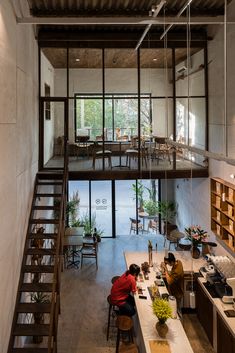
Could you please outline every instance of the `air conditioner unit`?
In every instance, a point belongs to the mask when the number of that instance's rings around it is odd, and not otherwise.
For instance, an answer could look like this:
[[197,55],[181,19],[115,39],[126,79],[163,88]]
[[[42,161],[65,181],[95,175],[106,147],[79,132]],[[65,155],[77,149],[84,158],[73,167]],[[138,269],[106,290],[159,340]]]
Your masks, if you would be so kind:
[[176,72],[179,74],[184,74],[185,72],[186,70],[187,72],[187,68],[184,64],[183,66],[180,66],[180,67],[176,69]]

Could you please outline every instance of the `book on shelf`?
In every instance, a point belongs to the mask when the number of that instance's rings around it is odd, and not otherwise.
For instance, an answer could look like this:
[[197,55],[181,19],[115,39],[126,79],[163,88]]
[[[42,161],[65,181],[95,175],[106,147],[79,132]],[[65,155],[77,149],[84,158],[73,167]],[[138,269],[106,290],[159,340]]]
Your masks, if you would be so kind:
[[217,224],[216,227],[216,232],[219,236],[220,234],[220,225]]
[[221,219],[221,214],[218,210],[216,213],[216,217],[217,221],[219,221],[220,223]]

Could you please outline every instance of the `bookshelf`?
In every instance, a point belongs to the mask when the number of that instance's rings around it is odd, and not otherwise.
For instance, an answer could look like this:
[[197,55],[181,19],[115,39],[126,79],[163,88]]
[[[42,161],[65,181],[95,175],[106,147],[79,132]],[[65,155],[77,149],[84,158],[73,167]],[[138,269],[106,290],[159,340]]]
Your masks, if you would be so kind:
[[214,233],[227,247],[233,251],[235,251],[235,185],[234,185],[219,178],[211,178],[211,229]]

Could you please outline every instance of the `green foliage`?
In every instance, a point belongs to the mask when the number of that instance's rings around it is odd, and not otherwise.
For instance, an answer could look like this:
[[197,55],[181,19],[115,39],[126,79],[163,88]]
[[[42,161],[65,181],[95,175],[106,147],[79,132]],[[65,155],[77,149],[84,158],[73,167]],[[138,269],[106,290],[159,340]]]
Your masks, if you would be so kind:
[[36,292],[32,294],[31,295],[31,302],[36,303],[50,303],[50,301],[48,295],[42,292]]
[[68,218],[68,222],[70,227],[73,227],[77,226],[78,222],[79,222],[77,218],[78,214],[78,209],[80,201],[80,199],[78,191],[77,191],[75,192],[74,192],[71,198],[67,203],[66,208],[66,213]]
[[155,216],[158,212],[158,202],[151,200],[147,200],[149,201],[144,201],[144,206],[145,210],[148,214],[150,216]]
[[81,225],[85,228],[84,229],[85,234],[92,234],[94,227],[95,229],[96,223],[96,215],[94,214],[91,215],[91,223],[90,221],[89,214],[87,213],[81,218],[80,225]]
[[175,217],[177,212],[177,206],[175,202],[173,201],[159,201],[158,204],[158,211],[161,215],[163,221],[174,222]]
[[152,304],[153,313],[155,314],[161,323],[163,323],[169,318],[171,318],[172,314],[172,309],[167,300],[160,298],[156,297],[158,298],[155,298]]
[[133,199],[135,200],[136,196],[137,196],[139,207],[142,208],[144,203],[143,195],[144,193],[144,188],[145,188],[141,181],[138,180],[137,183],[133,183],[132,185],[132,189],[134,193],[134,195]]

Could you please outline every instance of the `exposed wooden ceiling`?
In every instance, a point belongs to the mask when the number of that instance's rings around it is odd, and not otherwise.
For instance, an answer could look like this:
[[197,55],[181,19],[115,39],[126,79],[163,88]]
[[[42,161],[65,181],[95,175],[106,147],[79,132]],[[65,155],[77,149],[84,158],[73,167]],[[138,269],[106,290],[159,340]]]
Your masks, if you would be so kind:
[[[98,49],[91,49],[69,48],[69,68],[102,68],[102,50]],[[104,59],[106,68],[137,68],[137,52],[133,49],[105,49],[105,54]],[[172,53],[171,49],[141,49],[140,54],[140,68],[163,68],[167,66],[168,68],[172,67]],[[65,48],[43,48],[42,51],[54,68],[60,69],[63,68],[67,68],[67,53]],[[176,65],[186,59],[187,55],[187,48],[177,48],[175,52]],[[190,52],[191,56],[202,48],[191,48]]]
[[[39,18],[54,18],[58,17],[67,18],[71,17],[82,18],[116,18],[120,17],[125,18],[137,18],[139,19],[148,17],[150,9],[161,1],[159,0],[73,0],[27,0],[31,16]],[[51,26],[51,23],[38,25],[39,32],[56,34],[59,28],[61,37],[63,30],[68,35],[75,30],[80,31],[84,31],[95,35],[97,30],[106,33],[114,33],[120,31],[128,33],[135,31],[139,34],[145,29],[146,25],[142,24],[128,25],[112,25],[96,24],[95,22],[91,25],[79,25],[67,23],[61,26]],[[223,15],[224,11],[224,0],[193,0],[190,5],[190,13],[192,18],[195,16],[201,17],[205,16],[210,17]],[[164,16],[173,17],[183,8],[187,0],[166,0],[165,7],[161,9],[158,18],[163,18]],[[153,25],[150,32],[154,31],[159,33],[163,33],[163,25]],[[186,26],[174,25],[170,32],[185,31]],[[206,25],[201,25],[197,25],[191,26],[192,30],[200,31],[205,31]],[[227,0],[228,5],[232,0]],[[184,12],[182,18],[187,14]]]
[[[34,16],[77,16],[81,17],[90,16],[148,16],[151,7],[157,4],[159,0],[114,0],[116,1],[108,0],[71,0],[28,0],[31,13]],[[193,0],[190,6],[192,16],[214,16],[223,14],[224,6],[224,0]],[[175,16],[178,12],[185,4],[187,0],[167,0],[165,7],[166,16]],[[163,16],[163,11],[158,15]],[[228,4],[231,0],[227,0]]]

